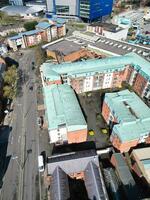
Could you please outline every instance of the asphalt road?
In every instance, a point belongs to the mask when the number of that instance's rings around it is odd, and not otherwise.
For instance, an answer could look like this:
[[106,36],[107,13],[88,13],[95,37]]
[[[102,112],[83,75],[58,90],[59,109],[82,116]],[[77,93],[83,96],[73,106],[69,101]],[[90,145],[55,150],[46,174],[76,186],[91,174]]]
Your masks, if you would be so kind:
[[[34,59],[34,50],[27,50],[19,60],[19,68],[23,70],[24,74],[28,75],[26,82],[23,87],[21,96],[17,97],[14,109],[13,116],[13,120],[11,126],[12,126],[12,130],[9,138],[9,142],[7,151],[7,155],[11,155],[11,159],[3,181],[3,184],[0,197],[1,200],[30,200],[39,199],[39,194],[38,167],[37,160],[39,152],[39,140],[37,126],[36,97],[36,89],[34,85],[35,77],[34,73],[31,69],[31,64]],[[29,88],[32,81],[33,87],[33,92]]]

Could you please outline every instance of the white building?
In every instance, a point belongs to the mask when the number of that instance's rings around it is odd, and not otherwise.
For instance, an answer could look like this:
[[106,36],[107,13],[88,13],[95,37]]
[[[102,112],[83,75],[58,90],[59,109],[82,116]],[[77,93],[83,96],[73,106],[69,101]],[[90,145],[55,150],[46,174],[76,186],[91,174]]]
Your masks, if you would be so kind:
[[101,35],[107,38],[115,40],[126,40],[128,31],[128,28],[123,29],[116,25],[107,23],[101,23],[97,22],[95,23],[89,24],[87,27],[87,31],[90,32],[98,34],[96,35]]

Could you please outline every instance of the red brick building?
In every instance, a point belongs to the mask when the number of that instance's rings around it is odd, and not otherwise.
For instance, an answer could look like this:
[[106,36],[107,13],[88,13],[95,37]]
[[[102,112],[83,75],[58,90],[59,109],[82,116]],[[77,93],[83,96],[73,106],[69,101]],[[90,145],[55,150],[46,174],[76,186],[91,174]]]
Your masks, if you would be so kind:
[[126,152],[130,150],[130,148],[137,146],[140,143],[150,143],[150,110],[146,104],[134,93],[127,90],[126,90],[114,93],[106,93],[102,109],[102,114],[104,118],[107,123],[112,129],[112,133],[110,138],[112,143],[115,148],[122,152]]

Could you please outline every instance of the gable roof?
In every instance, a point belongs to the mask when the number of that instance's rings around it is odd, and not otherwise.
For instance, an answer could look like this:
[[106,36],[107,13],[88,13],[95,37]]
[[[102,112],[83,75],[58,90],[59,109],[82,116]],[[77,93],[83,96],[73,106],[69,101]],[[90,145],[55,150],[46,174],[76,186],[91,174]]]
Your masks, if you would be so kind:
[[70,195],[69,188],[68,178],[66,173],[59,167],[56,167],[56,168],[53,173],[52,175],[50,191],[51,196],[51,200],[65,200],[69,199]]
[[53,26],[49,23],[47,22],[39,22],[36,26],[36,28],[45,29],[50,28],[48,27]]

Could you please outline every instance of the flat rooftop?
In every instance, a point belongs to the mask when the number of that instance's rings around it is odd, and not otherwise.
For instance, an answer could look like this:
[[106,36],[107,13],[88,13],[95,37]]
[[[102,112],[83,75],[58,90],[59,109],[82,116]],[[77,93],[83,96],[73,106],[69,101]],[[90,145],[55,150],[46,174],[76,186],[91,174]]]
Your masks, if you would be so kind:
[[119,25],[116,25],[108,23],[95,22],[89,25],[90,26],[96,27],[97,26],[102,27],[106,30],[112,32],[117,32],[123,29],[117,26]]
[[63,40],[61,41],[60,41],[56,43],[49,45],[46,49],[50,51],[61,53],[61,55],[65,55],[64,56],[80,50],[81,49],[81,45],[74,43],[71,41]]

